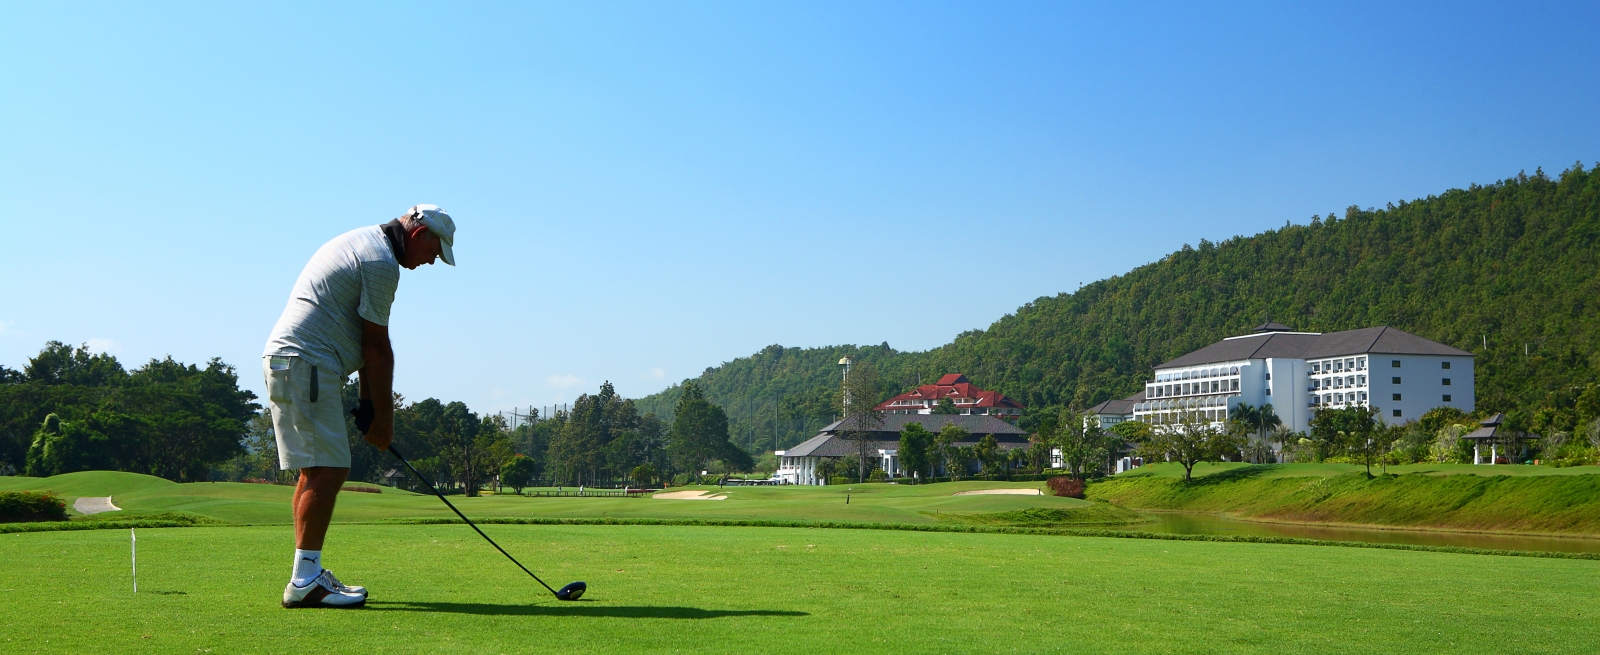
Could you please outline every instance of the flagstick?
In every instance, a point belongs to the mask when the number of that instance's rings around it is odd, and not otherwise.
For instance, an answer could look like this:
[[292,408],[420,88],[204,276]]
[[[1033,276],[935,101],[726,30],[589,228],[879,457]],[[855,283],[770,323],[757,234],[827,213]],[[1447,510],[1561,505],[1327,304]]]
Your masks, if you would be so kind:
[[137,594],[137,576],[136,553],[136,535],[134,529],[130,527],[130,542],[132,566],[133,586],[133,592]]

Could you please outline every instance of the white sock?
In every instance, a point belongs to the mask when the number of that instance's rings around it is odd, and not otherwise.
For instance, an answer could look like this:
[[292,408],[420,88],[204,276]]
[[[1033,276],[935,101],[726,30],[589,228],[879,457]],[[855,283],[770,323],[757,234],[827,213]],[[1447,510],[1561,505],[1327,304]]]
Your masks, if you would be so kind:
[[297,586],[304,586],[319,575],[322,571],[321,558],[321,551],[303,550],[296,549],[295,554],[295,562],[291,582]]

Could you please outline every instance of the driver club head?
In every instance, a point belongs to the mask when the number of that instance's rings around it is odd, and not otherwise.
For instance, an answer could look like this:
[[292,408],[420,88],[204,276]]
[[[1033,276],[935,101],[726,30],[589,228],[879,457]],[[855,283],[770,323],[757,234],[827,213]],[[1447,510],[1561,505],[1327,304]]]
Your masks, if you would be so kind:
[[558,590],[555,595],[558,600],[569,601],[579,600],[586,590],[586,582],[578,581],[569,584]]

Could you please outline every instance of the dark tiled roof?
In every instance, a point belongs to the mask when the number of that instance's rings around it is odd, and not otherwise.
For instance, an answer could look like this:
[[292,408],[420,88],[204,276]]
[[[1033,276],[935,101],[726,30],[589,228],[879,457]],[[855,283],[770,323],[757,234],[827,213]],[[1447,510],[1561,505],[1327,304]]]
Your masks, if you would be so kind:
[[1171,368],[1249,359],[1282,358],[1298,358],[1321,336],[1317,334],[1270,332],[1223,340],[1159,365],[1157,368]]
[[1270,332],[1291,332],[1294,330],[1286,325],[1276,322],[1268,321],[1257,327],[1252,331],[1257,333]]
[[1134,413],[1133,405],[1146,401],[1146,392],[1142,390],[1124,399],[1116,400],[1109,400],[1094,406],[1087,411],[1091,414],[1102,415],[1130,415]]
[[1304,357],[1308,359],[1321,357],[1365,353],[1455,356],[1472,356],[1471,353],[1436,342],[1387,326],[1323,334],[1306,352]]
[[1382,326],[1356,330],[1318,334],[1306,333],[1266,332],[1223,340],[1157,366],[1164,369],[1250,359],[1281,358],[1310,359],[1366,353],[1454,356],[1474,356],[1468,352],[1442,344],[1390,327]]
[[[918,423],[931,432],[937,432],[946,425],[953,424],[966,429],[972,436],[961,444],[973,445],[985,435],[993,434],[1005,450],[1028,445],[1028,432],[993,416],[981,415],[944,415],[882,414],[883,423],[872,431],[880,437],[868,449],[874,453],[879,449],[897,449],[900,429],[909,424]],[[785,456],[840,457],[858,452],[856,442],[842,438],[841,433],[855,424],[855,417],[827,425],[815,436],[785,451]]]

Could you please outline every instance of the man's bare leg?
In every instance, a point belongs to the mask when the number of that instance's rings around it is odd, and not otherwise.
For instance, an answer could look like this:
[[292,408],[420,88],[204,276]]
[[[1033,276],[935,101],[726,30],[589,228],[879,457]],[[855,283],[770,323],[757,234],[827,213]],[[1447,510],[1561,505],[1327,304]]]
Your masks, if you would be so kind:
[[349,468],[323,467],[309,467],[301,469],[292,504],[297,548],[302,550],[321,551],[336,501],[337,495],[348,475]]

